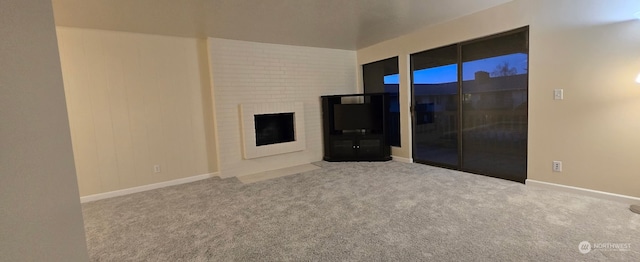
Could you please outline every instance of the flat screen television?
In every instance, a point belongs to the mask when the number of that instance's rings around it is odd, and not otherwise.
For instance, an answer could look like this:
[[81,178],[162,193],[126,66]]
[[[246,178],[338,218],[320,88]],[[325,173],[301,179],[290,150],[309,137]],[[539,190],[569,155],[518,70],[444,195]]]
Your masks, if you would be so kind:
[[381,120],[376,115],[371,104],[334,104],[334,128],[337,130],[360,130],[364,129],[366,130],[379,129]]

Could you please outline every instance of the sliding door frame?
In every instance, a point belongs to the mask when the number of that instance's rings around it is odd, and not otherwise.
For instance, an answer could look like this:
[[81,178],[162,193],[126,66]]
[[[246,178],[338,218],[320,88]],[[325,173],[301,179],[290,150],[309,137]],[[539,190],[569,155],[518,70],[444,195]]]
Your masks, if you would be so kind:
[[[464,41],[456,43],[432,48],[414,53],[409,54],[410,66],[411,103],[410,110],[412,129],[412,159],[417,163],[450,169],[497,178],[509,180],[521,183],[525,183],[526,177],[528,177],[528,172],[525,173],[525,178],[521,179],[505,177],[505,174],[496,174],[488,173],[463,167],[464,160],[463,147],[464,147],[463,124],[464,119],[463,116],[463,69],[462,52],[463,46],[474,43],[487,40],[514,34],[525,32],[525,38],[527,49],[527,57],[529,57],[529,25],[519,28],[487,36]],[[416,130],[417,122],[415,108],[416,108],[415,99],[415,88],[413,72],[414,72],[414,63],[412,56],[419,53],[444,47],[456,45],[457,51],[457,90],[458,94],[457,113],[457,138],[458,162],[457,166],[424,160],[416,158]],[[527,102],[526,109],[527,129],[529,124],[529,101],[530,95],[528,81],[529,83],[529,72],[527,72]],[[529,135],[527,130],[527,141],[525,145],[526,157],[525,163],[528,167],[528,147]],[[527,69],[529,68],[529,59],[527,58]]]

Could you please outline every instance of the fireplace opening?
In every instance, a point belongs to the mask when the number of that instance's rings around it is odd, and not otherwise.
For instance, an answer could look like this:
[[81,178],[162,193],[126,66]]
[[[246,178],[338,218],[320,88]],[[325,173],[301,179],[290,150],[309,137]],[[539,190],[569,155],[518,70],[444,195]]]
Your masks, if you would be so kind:
[[294,112],[289,113],[265,114],[254,115],[256,139],[256,146],[275,144],[280,143],[291,142],[295,140],[294,129]]

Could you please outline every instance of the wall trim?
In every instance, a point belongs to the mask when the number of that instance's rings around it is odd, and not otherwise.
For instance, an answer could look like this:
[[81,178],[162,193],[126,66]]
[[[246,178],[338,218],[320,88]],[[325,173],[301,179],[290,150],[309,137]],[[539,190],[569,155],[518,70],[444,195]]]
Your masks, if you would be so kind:
[[162,182],[140,186],[119,190],[109,192],[101,193],[80,197],[81,203],[93,202],[94,201],[111,198],[136,193],[177,185],[198,181],[213,177],[218,176],[218,172],[213,172],[215,173],[210,173],[183,178]]
[[540,181],[530,179],[526,179],[525,185],[531,186],[550,189],[593,197],[608,200],[630,204],[640,204],[640,198],[636,197],[618,194],[576,187],[558,184]]
[[413,163],[413,159],[411,158],[407,158],[395,156],[392,155],[392,160],[394,161],[406,163]]

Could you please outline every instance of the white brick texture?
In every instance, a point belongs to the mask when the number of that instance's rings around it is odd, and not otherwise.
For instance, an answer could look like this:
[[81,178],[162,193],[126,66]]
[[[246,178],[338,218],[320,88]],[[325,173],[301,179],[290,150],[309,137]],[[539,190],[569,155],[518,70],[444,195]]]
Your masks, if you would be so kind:
[[[215,108],[215,117],[218,134],[220,177],[240,176],[305,164],[321,160],[323,151],[320,95],[326,95],[355,93],[357,89],[357,67],[355,51],[271,44],[212,38],[208,38],[209,57]],[[242,133],[240,121],[240,105],[256,103],[278,103],[280,102],[303,102],[304,108],[306,146],[304,151],[280,154],[251,159],[243,159],[242,150]]]

